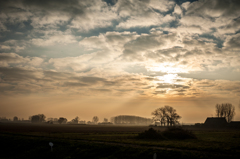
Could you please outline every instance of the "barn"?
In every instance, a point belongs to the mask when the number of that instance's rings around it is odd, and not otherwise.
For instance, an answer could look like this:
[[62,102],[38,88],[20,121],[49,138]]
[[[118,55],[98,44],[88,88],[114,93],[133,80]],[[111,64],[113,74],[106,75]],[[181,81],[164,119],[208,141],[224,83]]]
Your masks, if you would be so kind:
[[228,124],[225,117],[208,117],[205,122],[204,125],[205,126],[211,127],[209,126],[213,127],[217,127],[215,126],[219,127],[223,127],[228,125]]

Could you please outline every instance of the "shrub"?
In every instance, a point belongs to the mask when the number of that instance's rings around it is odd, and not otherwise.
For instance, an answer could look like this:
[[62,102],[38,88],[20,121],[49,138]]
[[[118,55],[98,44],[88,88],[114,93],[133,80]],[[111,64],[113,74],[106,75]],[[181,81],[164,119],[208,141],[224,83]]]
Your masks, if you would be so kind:
[[156,131],[156,130],[152,128],[148,128],[150,129],[138,134],[137,138],[144,139],[150,139],[159,140],[163,140],[164,138],[161,133],[160,131]]
[[167,138],[170,139],[176,139],[180,140],[187,139],[195,139],[197,138],[191,131],[187,130],[185,130],[181,127],[169,127],[168,129],[162,132],[162,135]]

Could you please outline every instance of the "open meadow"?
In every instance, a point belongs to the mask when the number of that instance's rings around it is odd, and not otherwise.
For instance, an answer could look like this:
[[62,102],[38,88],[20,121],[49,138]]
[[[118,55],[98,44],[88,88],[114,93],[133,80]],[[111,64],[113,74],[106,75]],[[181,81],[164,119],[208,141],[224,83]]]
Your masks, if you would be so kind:
[[[123,158],[139,158],[152,159],[155,152],[159,158],[218,158],[227,157],[236,158],[240,157],[240,130],[218,129],[187,127],[196,137],[196,139],[187,139],[183,140],[177,139],[165,139],[161,140],[147,139],[142,139],[138,138],[138,134],[149,129],[149,126],[120,126],[88,125],[60,125],[20,123],[0,123],[0,134],[1,142],[5,144],[2,153],[0,154],[0,158],[97,158],[114,158],[118,159]],[[158,131],[162,132],[167,128],[161,127],[152,127]],[[52,152],[48,142],[53,142],[54,146]]]

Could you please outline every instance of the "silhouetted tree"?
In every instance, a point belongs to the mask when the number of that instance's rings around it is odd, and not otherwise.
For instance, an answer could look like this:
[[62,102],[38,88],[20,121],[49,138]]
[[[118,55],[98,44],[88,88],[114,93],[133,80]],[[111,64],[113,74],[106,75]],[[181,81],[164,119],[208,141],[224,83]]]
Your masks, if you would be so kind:
[[155,121],[159,121],[161,123],[161,127],[163,124],[165,127],[166,119],[166,111],[165,107],[161,107],[163,108],[159,108],[152,112],[152,115],[154,115],[153,120]]
[[108,122],[108,119],[106,118],[104,118],[104,122]]
[[178,121],[181,117],[177,114],[175,109],[173,107],[169,106],[165,106],[166,112],[167,123],[168,127],[170,123],[170,127],[171,126],[178,124],[179,124],[179,121]]
[[67,119],[63,117],[60,117],[58,120],[59,125],[60,124],[68,122],[67,121]]
[[152,115],[154,115],[154,120],[156,121],[160,121],[162,127],[163,123],[165,127],[166,122],[167,124],[167,126],[172,126],[177,124],[180,122],[178,121],[181,117],[176,113],[176,111],[173,107],[169,106],[166,106],[159,108],[152,112]]
[[92,120],[95,124],[96,123],[99,121],[99,118],[96,116],[94,116]]
[[78,123],[80,119],[78,116],[74,118],[74,120],[73,118],[71,122],[77,124],[78,124]]
[[18,117],[16,116],[14,116],[13,121],[18,121]]
[[41,122],[45,121],[46,116],[43,114],[37,114],[39,115],[34,115],[29,117],[30,121],[33,122]]
[[219,117],[225,117],[227,121],[227,122],[231,122],[235,114],[235,107],[230,103],[223,103],[221,104],[216,104],[216,116]]

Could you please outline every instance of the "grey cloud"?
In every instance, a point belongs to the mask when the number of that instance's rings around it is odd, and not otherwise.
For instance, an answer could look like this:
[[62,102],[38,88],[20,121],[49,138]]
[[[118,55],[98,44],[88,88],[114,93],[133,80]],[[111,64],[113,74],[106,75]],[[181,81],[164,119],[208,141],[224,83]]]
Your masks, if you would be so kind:
[[155,86],[152,86],[154,85],[145,87],[141,88],[143,89],[149,89]]
[[23,69],[19,68],[12,68],[0,67],[0,74],[2,74],[2,77],[1,77],[3,81],[8,82],[13,82],[29,80],[37,80],[41,79],[37,76],[37,73],[41,73],[40,71],[28,70]]
[[160,82],[156,88],[180,88],[187,89],[191,87],[183,85],[175,84],[161,83]]
[[0,53],[0,61],[9,62],[14,62],[12,63],[19,62],[23,62],[24,60],[24,58],[23,57],[18,55],[14,53]]
[[188,50],[181,47],[176,46],[171,48],[165,49],[160,49],[153,52],[148,52],[144,55],[148,58],[154,59],[155,60],[159,62],[164,61],[178,61],[179,59],[179,57],[181,57],[180,53],[188,52],[186,51]]
[[185,85],[181,85],[175,84],[174,87],[176,88],[180,88],[187,89],[191,87]]
[[58,80],[70,78],[72,75],[71,73],[63,72],[48,71],[43,71],[45,78],[47,78],[48,80],[48,78],[52,80]]
[[113,90],[107,89],[90,89],[94,91],[105,92],[111,92]]
[[82,82],[91,84],[95,84],[99,82],[105,82],[106,80],[107,79],[96,77],[73,77],[70,79],[73,79],[78,80]]
[[186,13],[187,15],[196,14],[201,15],[206,14],[209,16],[215,17],[224,16],[228,17],[234,15],[238,14],[240,9],[240,1],[236,0],[230,0],[232,1],[226,0],[210,0],[212,1],[205,0],[201,0],[203,1],[198,1],[191,3]]
[[133,40],[129,42],[124,45],[123,57],[129,59],[142,61],[144,58],[144,56],[147,57],[149,56],[148,53],[149,50],[159,50],[160,47],[164,46],[164,43],[165,45],[168,40],[168,42],[172,42],[176,40],[176,33],[162,34],[164,33],[158,32],[153,32],[150,34],[146,34],[148,35],[143,34],[135,40]]
[[76,82],[64,82],[63,86],[68,87],[81,87],[88,86],[90,85],[82,83]]
[[174,85],[168,84],[160,84],[155,88],[174,88]]
[[152,94],[157,94],[155,95],[160,94],[166,94],[166,90],[162,90],[164,91],[156,91]]
[[147,77],[144,79],[151,81],[159,81],[159,79],[151,77]]
[[79,14],[81,15],[83,14],[85,9],[84,4],[85,3],[86,5],[87,1],[83,1],[73,0],[21,0],[17,1],[13,0],[10,0],[6,1],[2,1],[0,2],[1,6],[5,9],[3,10],[6,14],[6,12],[10,12],[15,11],[17,14],[17,12],[21,12],[34,11],[38,10],[38,11],[42,10],[43,11],[42,14],[55,11],[59,11],[69,13],[73,15]]
[[122,84],[120,83],[124,83],[124,81],[128,81],[128,79],[125,79],[125,78],[121,80],[115,79],[117,80],[113,79],[109,80],[105,78],[95,77],[88,76],[84,76],[78,77],[74,76],[69,78],[72,80],[77,80],[77,81],[92,85],[95,84],[101,83],[102,84],[106,86],[116,86]]
[[177,92],[185,92],[187,90],[182,89],[181,90],[177,90]]
[[126,92],[133,91],[133,89],[116,89],[117,91],[122,92]]
[[186,95],[183,93],[178,93],[175,95]]
[[224,45],[228,47],[230,49],[234,48],[235,49],[240,49],[240,33],[237,34],[228,40],[226,41]]
[[[11,28],[7,25],[10,21],[15,27],[20,24],[25,28],[26,28],[25,24],[29,23],[29,24],[35,32],[37,30],[45,31],[45,32],[51,29],[60,30],[62,31],[67,29],[72,28],[79,31],[79,32],[86,31],[97,28],[103,28],[112,25],[112,20],[116,19],[117,15],[113,12],[111,7],[107,5],[107,3],[102,1],[94,0],[82,1],[84,0],[40,0],[21,0],[17,1],[12,0],[4,2],[1,0],[0,5],[4,9],[0,11],[4,14],[0,15],[1,22],[0,27],[2,28],[6,27],[5,31],[9,29],[13,32],[17,31]],[[101,18],[98,18],[96,12],[103,14]],[[29,35],[33,36],[33,32],[27,33],[28,37],[24,37],[29,39]],[[101,6],[96,8],[95,5]],[[29,31],[31,29],[28,27]]]

